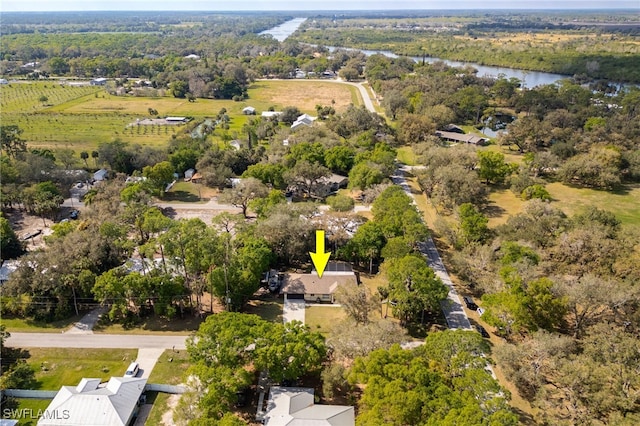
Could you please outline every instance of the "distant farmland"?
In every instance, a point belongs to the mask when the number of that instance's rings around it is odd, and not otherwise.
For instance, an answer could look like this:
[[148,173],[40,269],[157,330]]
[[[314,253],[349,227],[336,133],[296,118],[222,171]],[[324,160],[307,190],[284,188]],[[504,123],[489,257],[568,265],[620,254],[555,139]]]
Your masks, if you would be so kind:
[[198,120],[216,116],[223,107],[231,118],[229,133],[239,132],[247,117],[242,115],[242,109],[250,104],[260,112],[271,107],[278,109],[288,106],[297,106],[301,111],[314,114],[316,105],[332,105],[339,111],[344,110],[350,103],[360,104],[356,89],[351,86],[322,81],[258,81],[249,90],[249,99],[242,102],[222,100],[199,99],[195,102],[169,97],[154,97],[112,96],[101,87],[91,86],[63,86],[54,81],[41,82],[23,82],[0,86],[2,124],[16,124],[24,131],[23,136],[30,147],[71,148],[77,151],[94,149],[99,143],[119,139],[128,142],[151,146],[162,146],[181,130],[182,126],[128,126],[138,120],[150,118],[149,108],[157,110],[159,116],[186,116]]

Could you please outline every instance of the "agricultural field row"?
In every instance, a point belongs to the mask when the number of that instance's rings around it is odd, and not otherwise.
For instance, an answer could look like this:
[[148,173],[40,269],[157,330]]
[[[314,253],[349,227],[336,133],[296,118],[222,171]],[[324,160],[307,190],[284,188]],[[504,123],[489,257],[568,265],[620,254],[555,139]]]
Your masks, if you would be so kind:
[[180,116],[191,117],[197,120],[215,116],[224,107],[231,118],[229,133],[239,133],[247,118],[241,114],[244,107],[251,105],[259,112],[271,108],[280,109],[286,106],[297,106],[301,111],[314,114],[316,105],[333,105],[338,111],[343,110],[351,103],[358,104],[359,100],[355,87],[328,82],[297,81],[258,81],[249,88],[249,100],[242,102],[226,100],[198,99],[194,102],[171,97],[154,98],[144,97],[112,96],[104,90],[92,86],[72,87],[40,82],[11,84],[0,88],[0,97],[2,101],[2,122],[8,125],[16,124],[24,131],[23,136],[32,148],[67,148],[90,151],[100,143],[117,139],[146,146],[159,146],[164,144],[175,134],[179,132],[182,126],[136,125],[136,121],[151,117],[148,110],[155,109],[160,117],[169,116]]
[[75,86],[63,85],[57,82],[13,82],[10,84],[0,86],[0,109],[3,114],[18,112],[27,113],[44,110],[52,106],[58,105],[89,95],[96,94],[103,89],[95,86]]

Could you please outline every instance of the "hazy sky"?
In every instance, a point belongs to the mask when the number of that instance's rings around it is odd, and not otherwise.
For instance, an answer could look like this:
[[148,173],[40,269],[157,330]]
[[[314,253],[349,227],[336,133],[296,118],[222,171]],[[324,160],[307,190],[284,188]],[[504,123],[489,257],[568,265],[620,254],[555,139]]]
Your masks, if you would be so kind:
[[0,0],[0,11],[60,11],[93,10],[197,10],[218,11],[241,10],[361,10],[384,9],[557,9],[615,8],[640,9],[640,0],[420,0],[323,0],[319,1],[287,0],[141,0]]

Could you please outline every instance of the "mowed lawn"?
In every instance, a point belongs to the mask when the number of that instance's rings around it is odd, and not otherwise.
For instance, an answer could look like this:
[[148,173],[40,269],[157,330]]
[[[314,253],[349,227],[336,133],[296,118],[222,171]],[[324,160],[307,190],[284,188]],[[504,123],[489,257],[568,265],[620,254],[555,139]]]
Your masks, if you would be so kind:
[[593,206],[614,213],[617,219],[621,221],[623,225],[640,229],[640,184],[626,185],[622,190],[610,192],[584,188],[568,186],[561,183],[550,183],[546,187],[553,199],[553,204],[562,210],[568,215],[572,215],[583,212],[589,206]]
[[307,306],[305,310],[305,324],[309,327],[311,332],[319,332],[325,334],[327,334],[331,332],[333,326],[346,318],[346,313],[342,307],[328,305],[326,306]]
[[107,382],[111,376],[122,376],[130,362],[134,361],[137,357],[137,349],[82,349],[60,348],[28,348],[29,356],[26,361],[35,372],[36,379],[39,383],[39,389],[48,390],[57,390],[64,385],[76,386],[83,377],[102,379]]

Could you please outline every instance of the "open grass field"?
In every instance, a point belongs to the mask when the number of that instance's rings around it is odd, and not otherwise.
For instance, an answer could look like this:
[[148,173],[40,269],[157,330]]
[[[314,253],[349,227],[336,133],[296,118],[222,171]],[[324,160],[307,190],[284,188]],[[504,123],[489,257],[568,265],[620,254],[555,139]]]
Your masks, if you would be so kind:
[[354,86],[330,81],[308,80],[260,80],[251,85],[248,92],[249,98],[246,103],[256,108],[259,113],[273,107],[277,110],[287,106],[296,106],[303,112],[313,115],[316,113],[315,105],[333,106],[337,112],[343,111],[351,104],[357,105],[361,103],[358,91]]
[[149,118],[149,108],[157,109],[159,116],[180,116],[191,117],[197,120],[215,116],[224,107],[231,119],[229,134],[239,133],[249,117],[242,114],[242,108],[252,106],[260,112],[272,107],[279,109],[289,106],[296,106],[303,112],[315,114],[315,105],[332,105],[339,111],[344,110],[350,103],[361,104],[357,89],[349,85],[325,81],[297,80],[283,81],[257,81],[249,88],[249,100],[241,102],[226,100],[198,99],[194,102],[170,97],[149,97],[113,96],[96,86],[63,86],[56,82],[20,82],[0,87],[0,109],[2,113],[2,123],[8,125],[17,124],[24,132],[22,136],[31,148],[71,148],[77,152],[94,150],[99,143],[117,139],[146,146],[163,146],[184,127],[176,125],[166,126],[157,125],[135,126],[136,121]]
[[640,230],[640,185],[627,185],[624,189],[614,192],[602,191],[585,188],[573,187],[565,185],[561,183],[550,183],[546,187],[552,197],[554,205],[564,211],[567,215],[571,215],[582,212],[587,206],[594,206],[614,213],[617,219],[621,221],[624,226]]
[[63,385],[77,385],[83,377],[95,377],[107,381],[110,377],[122,375],[129,363],[136,359],[138,350],[132,349],[79,349],[57,348],[30,348],[28,351],[30,355],[26,361],[34,370],[39,389],[46,390],[57,390]]

